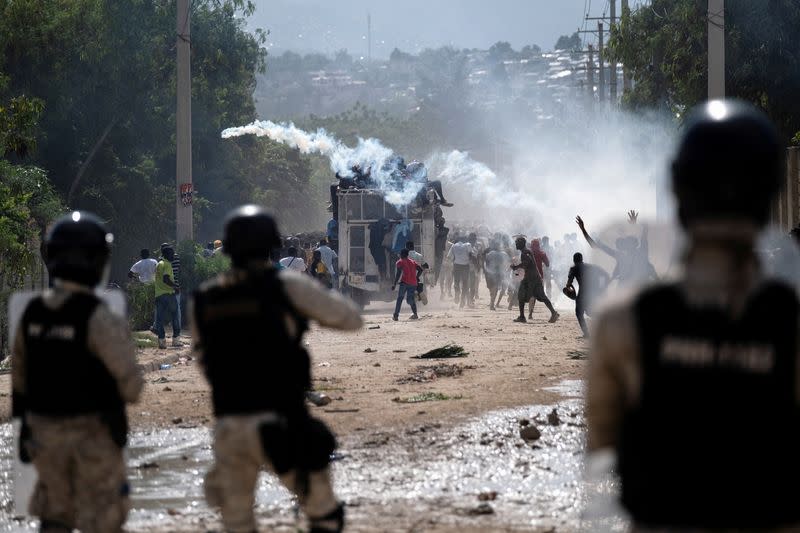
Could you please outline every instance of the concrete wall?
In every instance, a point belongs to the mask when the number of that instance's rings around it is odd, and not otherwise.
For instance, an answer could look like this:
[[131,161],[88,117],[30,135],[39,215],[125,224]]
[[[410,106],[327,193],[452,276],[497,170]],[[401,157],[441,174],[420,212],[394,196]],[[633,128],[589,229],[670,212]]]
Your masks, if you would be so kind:
[[786,169],[786,179],[784,188],[775,203],[772,210],[772,223],[787,231],[800,224],[800,147],[789,147],[786,153],[787,160]]

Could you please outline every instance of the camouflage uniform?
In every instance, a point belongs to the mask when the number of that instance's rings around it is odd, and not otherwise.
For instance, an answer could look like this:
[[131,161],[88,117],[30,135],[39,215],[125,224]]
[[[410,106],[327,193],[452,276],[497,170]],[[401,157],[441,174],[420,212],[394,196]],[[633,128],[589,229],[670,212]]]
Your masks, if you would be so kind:
[[[276,391],[282,381],[287,383],[293,380],[292,375],[284,375],[274,366],[270,372],[255,375],[260,386],[242,385],[242,375],[256,374],[259,370],[242,368],[247,365],[272,365],[283,364],[298,353],[276,353],[280,335],[288,335],[290,343],[299,343],[305,327],[300,317],[316,320],[320,325],[345,330],[359,329],[362,322],[357,306],[334,291],[328,291],[310,277],[291,271],[283,270],[274,275],[292,310],[280,311],[284,333],[272,333],[267,340],[271,353],[267,354],[257,342],[264,342],[265,332],[248,326],[231,336],[225,353],[219,352],[219,331],[227,331],[231,328],[221,328],[212,336],[209,331],[215,326],[203,326],[202,313],[218,316],[231,312],[242,319],[234,319],[239,325],[260,315],[256,309],[249,310],[252,300],[244,301],[240,295],[235,305],[225,298],[250,280],[251,273],[234,269],[201,288],[195,295],[195,301],[190,314],[194,352],[212,382],[216,377],[212,373],[228,374],[230,365],[234,365],[239,377],[237,383],[219,385],[233,387],[232,391],[240,390],[243,400],[231,400],[231,395],[218,393],[212,383],[212,397],[217,417],[214,438],[215,464],[206,476],[205,491],[208,504],[220,508],[225,531],[248,532],[257,529],[253,508],[258,473],[266,465],[270,471],[278,472],[265,451],[264,425],[282,422],[295,417],[304,419],[303,409],[286,414],[278,406],[282,395]],[[336,531],[337,520],[326,518],[339,508],[332,486],[329,469],[325,467],[301,470],[294,466],[279,475],[281,482],[296,495],[302,508],[314,527]],[[314,445],[315,435],[301,433],[305,437],[288,445],[304,449]],[[274,409],[254,408],[252,403],[278,401]],[[208,293],[214,291],[220,301],[203,303]],[[279,298],[273,294],[271,303],[279,310]],[[235,361],[230,358],[234,353],[241,354],[242,359]],[[245,291],[245,298],[253,291]]]
[[[129,508],[127,483],[122,449],[100,414],[86,414],[71,416],[53,416],[27,412],[25,415],[32,434],[25,447],[38,473],[38,479],[30,505],[30,513],[42,519],[42,531],[68,531],[76,527],[85,533],[120,532]],[[121,399],[128,403],[136,401],[143,387],[143,379],[135,361],[135,354],[126,321],[112,313],[101,301],[91,314],[86,332],[87,348],[103,365],[115,382]],[[21,326],[15,336],[12,354],[12,388],[15,397],[25,396],[29,360],[32,354],[27,353],[25,332]],[[42,296],[45,308],[56,311],[66,304],[73,295],[92,293],[83,286],[63,281]],[[54,404],[62,402],[64,398],[55,397],[46,399]]]

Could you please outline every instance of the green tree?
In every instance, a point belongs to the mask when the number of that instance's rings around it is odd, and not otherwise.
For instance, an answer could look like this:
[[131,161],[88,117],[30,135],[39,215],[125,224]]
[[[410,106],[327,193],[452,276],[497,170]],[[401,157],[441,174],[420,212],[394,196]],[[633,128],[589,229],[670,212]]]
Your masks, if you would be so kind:
[[[624,103],[633,108],[658,108],[678,114],[707,97],[707,2],[699,0],[653,0],[649,5],[632,12],[623,13],[620,25],[614,30],[608,46],[609,58],[624,63],[634,80],[634,88],[624,96]],[[742,98],[762,107],[778,125],[787,141],[800,129],[800,101],[796,96],[800,89],[800,4],[792,0],[770,0],[762,2],[743,0],[727,0],[726,5],[726,95]]]
[[554,50],[563,50],[574,51],[581,50],[582,46],[582,42],[578,32],[577,31],[571,35],[561,35],[558,39],[554,46]]

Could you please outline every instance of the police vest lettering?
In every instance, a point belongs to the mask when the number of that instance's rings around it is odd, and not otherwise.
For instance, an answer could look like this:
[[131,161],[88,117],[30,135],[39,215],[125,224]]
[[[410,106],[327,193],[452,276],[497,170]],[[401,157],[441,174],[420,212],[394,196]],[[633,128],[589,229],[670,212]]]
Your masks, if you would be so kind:
[[92,294],[76,293],[69,297],[59,309],[49,309],[40,297],[31,301],[23,315],[22,322],[26,354],[25,391],[26,409],[37,414],[56,416],[72,416],[84,414],[111,412],[118,413],[125,408],[114,379],[105,366],[88,347],[87,337],[89,321],[100,301]]
[[640,295],[634,306],[639,344],[641,379],[637,404],[628,407],[623,419],[618,448],[618,469],[622,483],[622,502],[638,524],[655,528],[764,529],[800,523],[800,510],[793,492],[784,487],[793,485],[800,475],[800,413],[797,388],[798,324],[800,313],[797,298],[792,288],[776,283],[766,283],[750,296],[741,315],[734,318],[718,307],[696,308],[689,305],[676,285],[654,287]]
[[[195,315],[200,332],[205,372],[211,386],[214,411],[217,416],[273,411],[289,414],[304,412],[304,393],[310,386],[309,354],[300,345],[307,321],[294,310],[274,269],[266,269],[253,272],[229,274],[203,285],[194,295]],[[299,328],[297,335],[289,336],[286,325],[286,315],[293,317]]]
[[661,344],[659,357],[662,363],[672,363],[690,367],[712,367],[716,366],[754,373],[768,373],[774,368],[776,355],[774,346],[761,343],[716,343],[709,339],[702,339],[682,338],[670,335],[664,338]]

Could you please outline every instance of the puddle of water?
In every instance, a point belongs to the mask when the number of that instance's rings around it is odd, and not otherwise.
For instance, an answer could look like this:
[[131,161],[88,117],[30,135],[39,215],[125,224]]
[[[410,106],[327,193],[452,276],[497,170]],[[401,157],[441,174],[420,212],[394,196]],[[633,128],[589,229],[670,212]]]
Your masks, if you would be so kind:
[[[413,522],[415,517],[441,524],[475,523],[524,529],[546,527],[578,531],[587,491],[583,478],[583,453],[585,436],[581,381],[566,381],[550,389],[568,398],[554,406],[535,406],[494,411],[452,428],[441,429],[436,425],[423,425],[396,431],[376,432],[343,438],[339,452],[342,459],[332,464],[337,495],[348,503],[348,515],[361,523],[374,523],[374,517],[403,516],[397,526]],[[218,515],[207,507],[203,495],[203,478],[212,461],[210,430],[203,428],[178,428],[132,433],[127,456],[132,508],[126,527],[128,531],[196,531],[218,526]],[[264,475],[259,480],[256,511],[261,525],[289,529],[296,527],[295,500],[272,475]],[[0,427],[0,531],[35,531],[34,523],[14,520],[10,424]],[[496,490],[498,499],[487,502],[495,512],[491,517],[466,517],[479,505],[478,494]],[[528,443],[519,438],[520,419],[527,418],[541,430],[541,439]],[[547,425],[547,413],[556,406],[562,422],[557,426]]]

